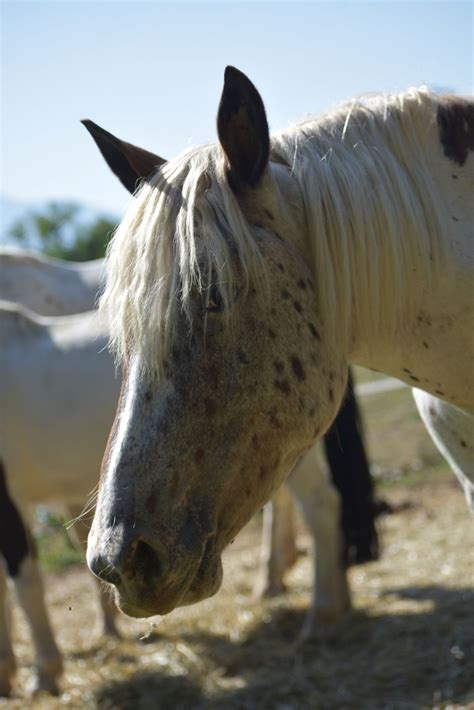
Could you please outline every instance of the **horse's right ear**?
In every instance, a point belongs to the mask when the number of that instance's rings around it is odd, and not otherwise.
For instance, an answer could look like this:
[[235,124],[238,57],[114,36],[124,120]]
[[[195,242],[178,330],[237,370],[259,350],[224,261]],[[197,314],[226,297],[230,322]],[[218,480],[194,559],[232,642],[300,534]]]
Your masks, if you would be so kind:
[[129,192],[133,194],[137,187],[137,181],[151,175],[155,170],[167,161],[150,152],[119,139],[90,120],[85,118],[81,122],[92,136],[109,167]]

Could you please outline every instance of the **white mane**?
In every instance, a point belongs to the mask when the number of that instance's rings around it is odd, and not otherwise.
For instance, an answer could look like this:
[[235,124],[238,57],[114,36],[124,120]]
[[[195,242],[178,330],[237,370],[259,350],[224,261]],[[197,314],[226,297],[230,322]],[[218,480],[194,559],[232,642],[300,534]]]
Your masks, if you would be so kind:
[[[319,119],[311,118],[273,138],[272,157],[290,165],[304,198],[311,238],[318,307],[324,319],[325,339],[331,338],[339,347],[348,347],[344,339],[350,330],[347,325],[352,320],[374,332],[389,334],[399,332],[411,310],[416,285],[426,283],[445,266],[442,234],[445,227],[445,209],[426,163],[433,146],[429,144],[431,129],[436,122],[437,95],[423,88],[410,90],[398,95],[373,95],[353,100]],[[365,284],[367,289],[354,291],[353,274],[357,274],[357,285]],[[417,277],[407,279],[415,270]]]
[[[436,119],[436,96],[423,88],[393,96],[354,100],[320,119],[307,120],[273,138],[271,159],[289,166],[303,195],[313,247],[314,271],[318,302],[327,338],[332,336],[335,342],[349,330],[342,327],[354,316],[378,329],[398,329],[412,298],[405,277],[411,268],[419,269],[418,278],[428,278],[442,265],[442,233],[443,211],[426,165],[428,130]],[[139,189],[109,248],[107,285],[100,306],[106,310],[111,329],[111,344],[120,359],[125,357],[131,345],[140,352],[148,372],[160,375],[180,309],[192,320],[190,295],[194,289],[205,294],[211,282],[217,283],[225,305],[231,303],[238,270],[247,288],[251,283],[262,296],[265,291],[265,266],[256,240],[227,181],[223,153],[219,146],[207,146],[184,153],[166,165]],[[387,307],[383,297],[393,299],[393,289],[386,291],[383,285],[392,283],[400,301],[400,308]],[[354,294],[351,275],[358,270],[358,282],[367,281],[367,292]],[[395,320],[386,320],[389,313],[399,314]]]

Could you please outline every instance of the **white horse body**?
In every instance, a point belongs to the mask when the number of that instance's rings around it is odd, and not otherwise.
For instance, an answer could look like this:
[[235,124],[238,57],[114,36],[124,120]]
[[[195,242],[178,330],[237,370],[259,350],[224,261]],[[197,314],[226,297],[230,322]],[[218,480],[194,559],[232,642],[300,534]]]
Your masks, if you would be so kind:
[[0,337],[2,344],[0,375],[0,388],[5,415],[1,427],[0,450],[7,472],[9,487],[13,498],[24,504],[62,500],[69,503],[83,503],[97,481],[100,464],[118,398],[119,386],[111,358],[107,350],[107,329],[96,311],[58,319],[39,317],[18,307],[3,304],[0,313]]
[[47,316],[57,316],[89,311],[95,307],[97,298],[105,279],[105,261],[101,259],[80,263],[74,263],[48,257],[32,252],[5,247],[0,249],[0,298],[21,303],[37,313]]

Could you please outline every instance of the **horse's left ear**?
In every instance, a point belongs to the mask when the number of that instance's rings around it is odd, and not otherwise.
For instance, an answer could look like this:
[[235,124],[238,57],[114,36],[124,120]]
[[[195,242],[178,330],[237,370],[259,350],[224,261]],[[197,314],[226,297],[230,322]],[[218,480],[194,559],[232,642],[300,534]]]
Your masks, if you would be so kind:
[[259,93],[250,80],[241,72],[234,67],[228,66],[225,71],[224,85],[217,116],[217,127],[220,144],[223,149],[229,164],[229,182],[233,188],[238,190],[256,186],[263,174],[268,163],[270,146],[268,125],[264,105]]
[[166,161],[155,154],[123,141],[88,119],[80,121],[92,136],[107,164],[129,192],[133,194],[137,187],[138,181],[149,176]]

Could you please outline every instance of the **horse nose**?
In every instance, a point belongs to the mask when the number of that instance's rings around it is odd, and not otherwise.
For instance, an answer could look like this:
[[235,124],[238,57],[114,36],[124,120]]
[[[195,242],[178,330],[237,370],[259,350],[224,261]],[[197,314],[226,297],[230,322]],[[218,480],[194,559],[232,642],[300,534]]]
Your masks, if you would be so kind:
[[124,581],[125,577],[129,579],[140,577],[146,584],[156,584],[163,576],[167,567],[165,550],[158,543],[150,541],[143,537],[139,537],[128,541],[124,544],[112,547],[105,551],[92,552],[88,557],[88,565],[92,573],[100,579],[117,587]]

